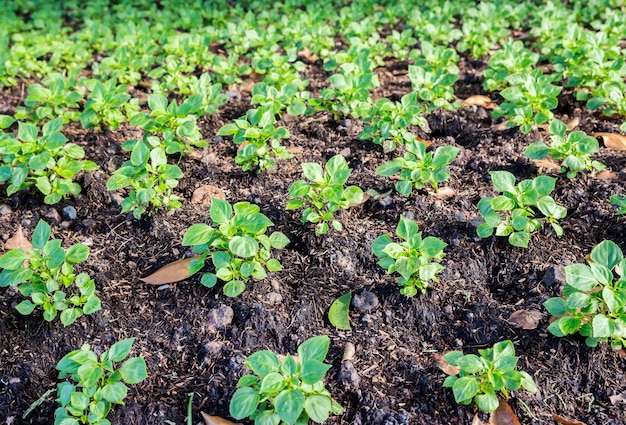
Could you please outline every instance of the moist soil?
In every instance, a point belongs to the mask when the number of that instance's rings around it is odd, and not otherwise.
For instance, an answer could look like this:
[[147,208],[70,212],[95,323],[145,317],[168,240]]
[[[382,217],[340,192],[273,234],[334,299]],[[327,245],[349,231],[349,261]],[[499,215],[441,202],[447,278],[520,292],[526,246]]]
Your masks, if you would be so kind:
[[[94,277],[104,309],[64,328],[59,321],[45,322],[40,313],[22,317],[14,308],[23,298],[11,288],[0,290],[0,419],[6,424],[51,424],[56,406],[54,392],[23,419],[24,412],[58,381],[54,366],[67,353],[87,343],[99,353],[121,338],[136,337],[132,354],[145,358],[150,376],[142,383],[131,386],[124,406],[116,406],[110,417],[112,424],[185,424],[189,397],[193,393],[193,424],[202,422],[200,411],[228,418],[228,405],[239,377],[245,374],[244,357],[265,348],[280,353],[294,353],[299,343],[312,336],[326,334],[332,339],[327,361],[333,365],[326,378],[327,388],[346,409],[343,415],[329,418],[327,424],[469,424],[477,411],[473,406],[457,406],[450,389],[441,387],[446,376],[437,364],[437,355],[453,349],[471,353],[506,339],[514,340],[520,368],[532,374],[539,388],[535,395],[521,389],[508,400],[523,424],[553,424],[553,414],[590,424],[624,424],[624,405],[613,405],[608,397],[626,392],[624,353],[606,347],[588,348],[580,337],[557,338],[546,333],[549,317],[541,303],[561,293],[564,265],[583,261],[593,246],[607,238],[624,247],[624,218],[615,215],[608,197],[623,192],[625,155],[602,147],[597,158],[616,174],[614,179],[596,179],[585,173],[571,180],[559,175],[553,198],[568,209],[562,238],[547,228],[534,234],[527,249],[515,248],[499,238],[480,239],[476,235],[479,214],[476,205],[482,197],[494,194],[488,171],[509,170],[520,180],[543,173],[522,152],[533,141],[549,139],[545,128],[524,135],[491,119],[490,111],[474,106],[429,115],[430,133],[415,132],[436,147],[448,144],[461,148],[446,185],[454,194],[443,197],[422,190],[404,198],[392,190],[394,181],[375,175],[376,168],[394,157],[370,142],[359,140],[361,120],[335,120],[326,113],[282,122],[292,134],[286,143],[295,158],[281,161],[276,172],[257,174],[243,171],[234,162],[236,148],[230,139],[215,136],[219,128],[250,109],[250,93],[231,86],[231,98],[215,115],[200,118],[200,127],[210,146],[178,161],[185,175],[177,190],[184,200],[183,207],[171,213],[160,212],[140,221],[120,212],[120,194],[106,191],[106,180],[127,156],[120,146],[124,140],[141,136],[130,125],[105,133],[83,129],[73,123],[63,128],[70,140],[86,148],[86,158],[97,162],[101,170],[81,176],[82,194],[49,207],[36,192],[8,196],[1,187],[0,236],[6,241],[21,225],[29,238],[39,219],[45,219],[66,246],[79,241],[90,245],[90,258],[79,267]],[[210,223],[208,207],[190,202],[195,188],[210,184],[223,190],[229,202],[248,201],[256,204],[292,242],[275,254],[285,268],[262,281],[249,283],[246,291],[235,299],[224,296],[219,285],[211,290],[201,285],[197,276],[158,288],[138,280],[166,264],[192,254],[180,244],[185,230],[195,223]],[[302,178],[300,162],[322,162],[341,152],[353,168],[349,183],[382,194],[339,214],[344,230],[317,237],[311,227],[301,224],[299,213],[285,211],[290,183]],[[384,274],[369,246],[382,233],[393,234],[401,214],[416,220],[425,235],[437,236],[448,243],[439,282],[432,283],[424,295],[408,298],[400,294],[395,277]],[[566,122],[580,118],[579,130],[618,132],[619,121],[602,121],[564,92],[555,115]],[[411,90],[404,62],[395,62],[377,71],[382,85],[372,95],[397,99]],[[338,331],[329,323],[326,314],[331,302],[348,291],[368,299],[350,309],[351,331]],[[483,62],[461,59],[461,77],[454,87],[459,99],[481,93]],[[536,330],[517,329],[508,319],[517,310],[538,310],[544,314]],[[20,101],[24,88],[16,87],[0,99],[0,113],[12,113]],[[313,88],[323,87],[327,73],[315,62],[306,71]],[[357,347],[351,368],[340,360],[347,342]],[[66,220],[62,209],[73,206],[78,217]]]

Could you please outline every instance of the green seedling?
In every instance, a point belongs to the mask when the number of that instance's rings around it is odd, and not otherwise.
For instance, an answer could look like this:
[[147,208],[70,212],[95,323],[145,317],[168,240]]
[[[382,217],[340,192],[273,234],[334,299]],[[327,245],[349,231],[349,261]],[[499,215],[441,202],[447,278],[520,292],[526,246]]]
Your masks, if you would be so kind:
[[168,164],[163,141],[155,136],[149,136],[140,141],[136,140],[128,140],[122,144],[122,148],[130,153],[130,159],[124,162],[120,168],[115,171],[107,181],[106,186],[109,191],[129,188],[128,196],[121,202],[122,214],[131,211],[135,218],[139,219],[146,213],[150,214],[160,208],[164,207],[168,210],[179,208],[182,204],[179,197],[173,193],[173,189],[177,187],[179,179],[184,176],[178,165]]
[[429,66],[424,67],[415,65],[409,65],[409,77],[411,81],[413,89],[416,93],[418,99],[426,109],[427,112],[432,112],[438,109],[454,110],[461,106],[459,102],[455,100],[453,86],[455,82],[459,79],[459,75],[450,73],[444,69],[431,70]]
[[85,86],[89,91],[83,111],[80,115],[81,125],[85,128],[92,128],[99,126],[102,130],[107,129],[116,129],[132,115],[139,111],[138,100],[131,97],[127,92],[127,86],[124,84],[117,84],[117,80],[111,79],[103,82],[95,79],[85,81]]
[[16,308],[22,315],[29,315],[38,307],[43,308],[43,316],[46,321],[53,321],[59,312],[60,319],[65,327],[75,322],[81,315],[93,313],[101,309],[100,300],[95,293],[95,283],[87,273],[74,274],[74,265],[85,261],[89,253],[88,247],[83,244],[75,244],[66,250],[62,248],[60,239],[50,239],[51,228],[47,223],[40,220],[34,231],[32,239],[32,248],[14,248],[0,257],[0,287],[16,286],[21,295],[31,298],[19,303]]
[[267,236],[267,228],[275,224],[261,213],[259,206],[245,202],[239,202],[232,205],[225,201],[213,197],[209,211],[213,226],[202,223],[191,226],[183,236],[182,246],[193,246],[193,251],[201,256],[189,264],[189,275],[193,275],[203,268],[208,257],[210,257],[216,273],[207,272],[202,275],[200,283],[210,288],[216,285],[218,279],[226,282],[223,288],[224,295],[234,297],[242,293],[246,288],[246,283],[249,279],[262,280],[267,276],[267,271],[274,272],[282,270],[282,264],[270,254],[272,249],[282,249],[289,243],[289,239],[281,232],[273,232]]
[[73,143],[66,143],[68,139],[61,133],[62,123],[62,118],[58,117],[44,125],[40,137],[38,128],[32,124],[20,122],[16,138],[9,135],[0,136],[0,183],[8,180],[9,184],[6,189],[8,196],[34,185],[44,196],[44,202],[48,204],[55,204],[68,194],[77,195],[81,189],[79,184],[73,181],[74,177],[83,170],[92,171],[98,168],[94,162],[81,160],[85,154],[83,148]]
[[324,376],[331,366],[324,362],[329,348],[330,340],[328,336],[323,335],[310,338],[302,343],[297,349],[298,357],[287,354],[282,361],[274,352],[267,350],[258,351],[247,357],[245,364],[252,374],[245,375],[238,380],[237,389],[230,400],[230,415],[237,420],[249,418],[258,424],[289,425],[305,425],[311,420],[315,423],[324,423],[331,414],[338,415],[345,409],[332,398],[323,381]]
[[597,161],[591,160],[590,156],[599,151],[599,145],[597,139],[587,135],[582,131],[574,131],[565,136],[567,129],[566,124],[556,118],[550,124],[549,130],[551,137],[551,143],[549,147],[544,142],[536,142],[527,147],[524,152],[527,157],[534,160],[539,160],[550,156],[553,160],[561,162],[561,173],[566,172],[567,178],[574,178],[578,172],[585,170],[592,170],[599,171],[605,168],[604,164]]
[[414,189],[421,189],[428,184],[436,191],[438,191],[438,184],[442,182],[447,181],[450,176],[450,170],[448,166],[457,156],[459,149],[452,146],[443,146],[439,147],[433,152],[427,151],[425,143],[418,141],[414,141],[406,145],[406,152],[404,156],[395,159],[380,166],[376,171],[376,175],[386,176],[391,177],[399,173],[399,179],[395,185],[396,190],[404,196],[409,196]]
[[539,60],[540,55],[525,48],[522,42],[518,40],[514,41],[510,39],[502,43],[502,48],[494,52],[489,60],[489,64],[483,73],[484,77],[483,87],[488,91],[502,90],[508,86],[507,76],[514,74],[523,74],[531,72],[533,68]]
[[618,215],[622,215],[626,214],[626,197],[624,196],[617,195],[613,195],[609,197],[611,202],[617,209],[616,214]]
[[[508,236],[509,243],[514,246],[527,248],[531,233],[542,228],[544,223],[549,222],[558,237],[563,234],[563,230],[557,221],[567,215],[567,209],[559,205],[549,195],[554,190],[556,179],[548,176],[539,176],[533,179],[524,180],[515,186],[515,176],[507,171],[491,171],[492,185],[502,194],[495,197],[483,197],[478,204],[479,210],[485,221],[477,227],[477,235],[483,238],[490,237],[495,232],[496,236]],[[544,217],[537,217],[540,212]]]
[[612,349],[618,350],[626,347],[626,261],[620,248],[612,241],[605,240],[592,249],[587,264],[572,264],[565,267],[566,284],[563,288],[561,297],[550,298],[543,305],[555,319],[548,327],[549,332],[556,336],[561,337],[577,333],[584,337],[586,345],[594,347],[601,343],[609,343]]
[[448,376],[442,386],[452,389],[456,402],[461,404],[468,405],[473,401],[481,411],[492,412],[498,408],[499,403],[497,394],[499,393],[508,399],[508,391],[516,391],[521,387],[531,392],[537,392],[536,384],[530,375],[524,371],[516,371],[518,361],[513,344],[509,339],[496,343],[490,348],[478,350],[479,356],[472,354],[463,355],[461,351],[451,351],[444,355],[445,360],[452,366],[461,368],[458,376],[454,375]]
[[401,215],[395,234],[403,241],[399,243],[394,242],[389,235],[382,235],[375,239],[372,245],[372,251],[380,259],[377,264],[386,270],[389,275],[395,272],[401,275],[398,281],[401,293],[409,297],[415,296],[418,292],[425,293],[430,281],[438,282],[437,275],[443,270],[443,266],[434,260],[440,260],[445,256],[443,251],[447,244],[435,237],[430,236],[423,238],[416,222]]
[[147,376],[147,370],[145,360],[140,357],[134,357],[124,360],[129,354],[135,338],[129,338],[117,342],[99,356],[92,351],[89,344],[83,344],[79,350],[72,351],[63,357],[55,367],[59,372],[58,378],[65,380],[57,385],[57,401],[60,406],[55,411],[55,425],[111,425],[110,421],[106,418],[114,404],[123,405],[128,392],[127,384],[131,385],[142,382]]
[[341,209],[347,209],[352,204],[362,203],[363,195],[362,189],[356,186],[344,187],[352,171],[349,167],[344,157],[340,155],[334,155],[326,164],[324,169],[317,163],[307,163],[301,164],[305,176],[310,182],[301,179],[293,183],[289,189],[289,195],[292,199],[286,205],[286,210],[293,210],[305,208],[302,215],[302,223],[315,223],[316,234],[324,234],[329,231],[331,225],[337,231],[343,230],[342,224],[334,217],[334,213]]

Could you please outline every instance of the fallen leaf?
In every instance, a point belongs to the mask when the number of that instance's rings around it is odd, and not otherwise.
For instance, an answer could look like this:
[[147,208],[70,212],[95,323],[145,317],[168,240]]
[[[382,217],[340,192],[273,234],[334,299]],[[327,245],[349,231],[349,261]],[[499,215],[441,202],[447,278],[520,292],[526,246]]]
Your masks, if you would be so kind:
[[537,160],[533,161],[537,167],[549,169],[557,171],[560,171],[561,167],[560,165],[550,160],[546,159],[540,159],[542,160]]
[[489,423],[482,421],[479,417],[476,413],[471,423],[471,425],[490,425]]
[[192,196],[191,202],[194,204],[199,204],[203,207],[208,208],[210,207],[212,198],[216,198],[222,200],[226,199],[224,191],[217,187],[210,185],[204,185],[195,189]]
[[609,397],[610,400],[612,405],[616,406],[617,405],[620,403],[626,403],[626,392],[622,392],[621,394],[614,395]]
[[605,180],[611,180],[617,178],[617,174],[611,170],[605,169],[601,171],[592,176],[593,178]]
[[446,199],[451,197],[455,195],[456,193],[454,190],[448,187],[442,187],[433,195],[436,197],[440,199]]
[[473,95],[462,101],[462,106],[464,107],[473,106],[477,106],[482,107],[486,109],[493,109],[494,107],[492,100],[488,96],[482,95]]
[[570,120],[567,124],[567,128],[570,132],[580,124],[580,118],[578,117],[574,117],[574,118]]
[[453,366],[449,364],[442,354],[436,352],[433,356],[436,361],[437,365],[441,371],[448,375],[458,375],[460,372],[460,366]]
[[27,250],[26,249],[32,248],[32,244],[25,236],[21,225],[19,225],[14,235],[5,242],[4,249],[8,250],[20,248]]
[[200,412],[204,420],[205,425],[243,425],[239,423],[235,423],[229,420],[224,419],[220,417],[209,415],[202,411]]
[[347,361],[353,361],[356,350],[355,346],[351,342],[347,342],[344,348],[344,352],[342,358],[342,362]]
[[490,415],[489,425],[521,425],[519,420],[507,402],[499,399],[499,405],[497,409]]
[[566,418],[556,414],[553,414],[553,420],[563,425],[586,425],[585,423],[580,421],[574,420],[570,420]]
[[597,132],[590,134],[594,137],[601,137],[605,147],[615,150],[626,150],[626,136],[621,135],[621,134],[605,132]]
[[138,279],[151,285],[161,285],[180,281],[190,277],[188,269],[189,264],[194,260],[200,258],[197,256],[186,258],[172,262],[161,268],[154,273],[146,277]]
[[543,317],[543,315],[540,311],[536,310],[519,310],[512,313],[509,318],[509,322],[517,328],[528,330],[532,330],[537,328],[539,323]]

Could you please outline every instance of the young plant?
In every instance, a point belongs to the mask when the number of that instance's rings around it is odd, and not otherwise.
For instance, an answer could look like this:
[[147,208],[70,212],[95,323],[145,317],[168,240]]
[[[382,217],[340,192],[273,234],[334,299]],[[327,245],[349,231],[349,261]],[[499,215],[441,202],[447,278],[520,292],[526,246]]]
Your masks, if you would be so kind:
[[501,90],[508,86],[507,77],[513,74],[523,74],[531,72],[533,68],[539,60],[539,54],[526,49],[521,41],[517,40],[513,41],[509,39],[502,44],[502,48],[495,51],[489,60],[489,64],[484,73],[484,80],[483,87],[489,91]]
[[157,136],[149,136],[140,141],[136,140],[128,140],[121,145],[124,150],[131,152],[130,159],[124,162],[120,168],[115,171],[107,181],[106,185],[108,190],[117,190],[129,187],[128,196],[121,202],[122,214],[131,211],[136,219],[140,219],[145,212],[151,213],[162,207],[172,210],[181,206],[180,197],[173,194],[173,190],[178,184],[179,179],[184,176],[178,165],[168,164],[163,143]]
[[445,360],[452,366],[459,367],[460,371],[458,376],[454,375],[448,376],[443,383],[444,387],[452,388],[456,402],[461,404],[468,405],[473,401],[479,409],[488,412],[494,412],[498,407],[499,403],[497,393],[499,392],[508,399],[508,391],[515,391],[522,387],[531,392],[537,392],[536,384],[530,375],[524,371],[516,371],[518,361],[513,344],[509,339],[496,343],[490,348],[478,350],[479,356],[472,354],[463,355],[461,351],[451,351],[444,355]]
[[427,152],[425,143],[416,140],[406,145],[406,152],[404,157],[399,157],[380,166],[376,171],[376,175],[386,176],[391,177],[399,173],[399,179],[395,185],[396,190],[404,196],[409,196],[414,189],[422,189],[427,183],[436,191],[438,191],[438,183],[447,181],[450,175],[450,170],[448,166],[457,156],[459,149],[452,146],[442,146],[437,148],[434,153],[430,151]]
[[282,361],[274,352],[267,350],[259,351],[247,357],[245,365],[253,374],[244,375],[238,382],[237,389],[230,400],[230,415],[237,420],[249,417],[256,424],[289,425],[304,425],[309,423],[309,419],[316,423],[322,423],[327,420],[331,413],[337,415],[342,413],[344,409],[332,398],[323,381],[324,375],[332,367],[324,362],[329,348],[330,340],[328,336],[322,335],[310,338],[301,344],[297,349],[298,357],[287,354]]
[[117,129],[121,123],[127,120],[127,117],[139,112],[138,100],[131,97],[127,92],[127,86],[123,84],[118,85],[116,79],[112,79],[102,82],[96,79],[86,80],[85,85],[90,92],[87,99],[80,117],[81,124],[83,128],[92,128],[98,126],[102,129]]
[[520,131],[525,134],[530,132],[533,128],[547,122],[554,117],[552,111],[558,104],[557,96],[563,88],[552,84],[555,78],[553,75],[544,75],[541,69],[535,69],[531,72],[524,74],[511,74],[506,79],[510,86],[501,91],[500,94],[506,101],[493,111],[493,118],[507,117],[511,126],[520,126]]
[[409,297],[415,296],[418,292],[425,293],[430,281],[438,282],[437,276],[443,269],[442,265],[432,260],[441,260],[444,256],[443,249],[448,245],[436,237],[429,236],[423,239],[416,222],[401,215],[395,234],[403,241],[397,244],[387,235],[382,235],[375,239],[372,245],[372,251],[380,259],[377,264],[386,270],[389,275],[397,271],[401,276],[398,281],[401,293]]
[[[477,235],[483,238],[491,236],[495,230],[496,236],[508,236],[509,243],[514,246],[527,248],[531,233],[543,227],[544,222],[549,222],[558,237],[563,234],[563,230],[557,222],[567,214],[567,209],[559,205],[549,195],[554,190],[556,179],[548,176],[539,176],[533,179],[524,180],[515,186],[515,176],[508,171],[490,171],[493,187],[503,194],[495,197],[483,197],[478,204],[479,210],[485,221],[477,227]],[[543,217],[536,217],[540,211]]]
[[266,269],[271,272],[283,270],[281,263],[271,256],[271,249],[282,249],[289,243],[289,239],[281,232],[274,232],[267,236],[267,229],[275,224],[261,213],[259,206],[245,202],[239,202],[233,205],[223,200],[212,198],[210,213],[213,226],[202,223],[191,226],[183,236],[182,246],[193,246],[193,251],[201,256],[189,264],[189,275],[195,274],[205,266],[206,258],[210,257],[216,273],[207,272],[202,275],[201,283],[210,288],[216,284],[218,278],[226,282],[223,288],[224,295],[234,297],[242,293],[246,288],[245,284],[249,279],[262,280],[267,276]]
[[427,112],[432,112],[438,109],[454,110],[461,106],[459,102],[455,100],[453,85],[459,79],[459,75],[451,73],[444,69],[431,70],[430,67],[425,67],[413,65],[409,65],[409,77],[411,81],[413,89],[417,95],[418,101],[422,103]]
[[626,261],[620,248],[612,241],[605,240],[592,249],[587,264],[573,264],[565,267],[566,284],[563,288],[561,297],[550,298],[543,304],[549,313],[558,319],[549,324],[548,330],[554,335],[560,337],[577,333],[585,337],[585,343],[592,348],[607,341],[615,351],[626,347]]
[[557,119],[553,119],[550,125],[549,130],[552,141],[549,147],[544,142],[536,142],[530,145],[525,149],[524,153],[529,159],[538,160],[545,158],[549,155],[553,159],[557,161],[561,161],[561,172],[566,172],[567,178],[573,178],[579,172],[585,170],[594,170],[599,171],[605,169],[605,165],[597,161],[591,160],[590,155],[599,152],[599,145],[597,139],[587,135],[582,131],[575,131],[570,133],[565,137],[567,128],[566,124]]
[[99,168],[93,161],[81,161],[85,154],[83,148],[73,143],[66,143],[67,139],[61,132],[63,118],[59,117],[47,122],[43,127],[41,137],[37,127],[32,124],[20,122],[17,134],[17,138],[9,136],[4,138],[0,137],[0,182],[10,181],[6,190],[8,196],[34,185],[45,195],[44,202],[48,204],[55,204],[68,194],[78,194],[82,188],[72,179],[83,170],[91,171]]
[[66,250],[62,248],[60,239],[50,240],[51,229],[47,223],[40,220],[34,231],[32,239],[32,248],[18,248],[10,250],[0,258],[0,287],[16,286],[21,295],[31,298],[19,303],[16,308],[22,315],[30,315],[37,306],[43,308],[43,316],[46,321],[52,321],[60,312],[60,321],[67,327],[84,314],[90,314],[101,309],[100,300],[95,293],[95,283],[87,273],[74,274],[73,266],[86,260],[89,253],[88,247],[82,244],[75,244]]
[[[59,372],[58,378],[66,380],[57,385],[57,401],[60,406],[55,411],[55,425],[77,425],[81,424],[98,425],[110,425],[110,421],[106,417],[114,404],[123,405],[128,391],[127,384],[138,384],[147,377],[147,370],[145,360],[140,357],[134,357],[124,360],[129,354],[135,338],[129,338],[117,342],[99,356],[92,351],[89,344],[83,344],[79,350],[72,351],[63,357],[55,367]],[[123,361],[121,365],[116,364]]]
[[334,213],[340,209],[347,209],[352,204],[359,204],[363,198],[363,191],[357,186],[344,187],[352,171],[349,167],[344,157],[340,155],[334,155],[326,164],[324,169],[317,163],[307,163],[301,164],[305,176],[311,183],[301,179],[293,183],[289,189],[289,195],[292,199],[286,205],[286,210],[294,210],[305,207],[302,216],[302,223],[311,223],[316,224],[316,234],[325,234],[330,228],[329,223],[337,231],[343,230],[342,224],[334,218]]
[[244,171],[255,169],[259,172],[265,170],[273,170],[277,168],[276,159],[287,159],[293,157],[279,141],[288,138],[290,134],[286,127],[275,127],[276,119],[273,110],[261,108],[249,109],[246,116],[236,120],[232,123],[225,125],[219,130],[218,135],[232,136],[235,144],[240,145],[235,158],[235,163],[239,164]]
[[616,214],[618,215],[622,215],[626,214],[626,197],[618,195],[613,195],[609,197],[611,202],[617,209]]

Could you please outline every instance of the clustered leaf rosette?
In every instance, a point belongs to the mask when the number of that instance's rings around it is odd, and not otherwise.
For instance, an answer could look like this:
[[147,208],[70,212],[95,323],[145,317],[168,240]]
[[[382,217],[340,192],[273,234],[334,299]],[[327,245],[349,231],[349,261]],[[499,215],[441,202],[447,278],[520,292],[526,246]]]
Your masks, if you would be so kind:
[[301,164],[305,176],[311,183],[301,179],[293,183],[289,189],[289,195],[292,199],[286,205],[286,210],[293,210],[305,208],[302,215],[302,223],[315,223],[316,234],[324,234],[332,227],[339,232],[344,226],[334,218],[334,213],[341,209],[347,209],[353,204],[362,203],[363,195],[362,189],[356,186],[344,187],[352,171],[342,155],[336,155],[329,159],[324,168],[315,163],[307,163]]
[[591,160],[590,155],[597,153],[599,149],[598,139],[587,135],[582,131],[575,131],[571,132],[566,136],[567,125],[563,122],[554,118],[550,124],[549,131],[551,135],[551,142],[549,146],[542,142],[536,142],[530,145],[525,149],[524,154],[529,158],[535,160],[540,160],[550,156],[553,160],[561,162],[561,167],[560,172],[566,172],[567,178],[574,178],[578,172],[585,170],[590,170],[601,171],[606,167],[599,161]]
[[403,157],[398,157],[389,162],[383,164],[376,171],[377,176],[378,175],[391,177],[399,173],[399,179],[395,185],[396,190],[403,196],[409,196],[414,189],[421,189],[428,184],[436,191],[438,191],[438,184],[448,180],[450,176],[450,170],[448,166],[457,156],[459,149],[453,146],[440,146],[433,152],[427,151],[426,144],[420,141],[414,141],[406,145],[406,152]]
[[282,361],[273,351],[263,350],[248,356],[245,363],[247,368],[253,372],[240,378],[237,388],[230,401],[230,415],[236,419],[250,418],[256,424],[289,425],[305,425],[309,423],[309,419],[316,423],[323,423],[331,414],[341,414],[344,408],[334,400],[326,389],[323,378],[332,365],[324,363],[328,351],[330,340],[328,336],[322,335],[308,339],[297,348],[297,356],[286,355]]
[[380,258],[377,264],[384,268],[389,275],[397,271],[401,276],[397,282],[401,287],[400,292],[408,297],[415,296],[419,290],[424,294],[430,281],[438,281],[437,275],[443,270],[443,266],[434,260],[440,260],[445,256],[443,251],[447,244],[438,238],[430,236],[423,238],[416,222],[401,215],[396,231],[397,236],[403,241],[399,243],[393,242],[389,235],[382,235],[375,239],[372,245],[372,250],[376,256]]
[[547,328],[553,335],[561,337],[577,333],[585,337],[585,341],[588,346],[595,347],[599,343],[608,342],[613,349],[618,350],[626,347],[626,261],[620,248],[613,241],[605,240],[593,248],[589,256],[588,264],[572,264],[565,267],[566,284],[563,288],[561,297],[550,298],[543,304],[549,313],[556,318]]
[[233,205],[221,199],[213,198],[211,202],[210,215],[213,226],[203,223],[195,224],[188,229],[183,237],[182,246],[192,246],[195,253],[200,254],[199,258],[192,261],[189,266],[189,275],[195,274],[205,266],[206,259],[210,256],[215,272],[205,272],[201,278],[201,283],[210,288],[216,285],[218,279],[226,282],[223,288],[224,294],[231,297],[241,294],[246,288],[245,282],[251,278],[262,281],[267,275],[267,271],[274,272],[282,270],[282,264],[276,259],[271,257],[271,249],[283,249],[290,241],[283,233],[277,231],[267,235],[267,228],[275,225],[263,214],[258,206],[247,202],[238,202]]
[[[477,235],[483,238],[490,237],[495,232],[496,236],[507,236],[510,244],[514,246],[527,248],[531,233],[542,228],[544,223],[548,222],[559,237],[563,234],[563,230],[557,221],[567,215],[567,209],[558,204],[549,195],[554,190],[556,179],[548,176],[539,176],[533,179],[524,180],[515,186],[515,177],[512,173],[505,171],[490,171],[493,187],[503,194],[495,197],[483,197],[478,204],[479,210],[485,221],[477,227]],[[540,212],[544,217],[537,217]]]
[[114,404],[122,405],[128,391],[127,384],[136,384],[144,380],[147,376],[147,370],[145,360],[140,357],[128,358],[118,368],[116,364],[126,358],[131,350],[134,338],[129,338],[117,342],[98,357],[90,348],[89,344],[85,344],[78,350],[73,351],[64,356],[55,367],[59,372],[58,378],[66,380],[57,385],[57,401],[60,406],[55,411],[55,425],[77,425],[81,424],[98,425],[110,425],[110,421],[106,417]]
[[55,204],[68,194],[77,195],[81,189],[79,184],[73,181],[74,177],[83,170],[92,171],[98,168],[94,162],[83,160],[85,153],[83,148],[73,143],[66,143],[68,139],[61,133],[63,119],[59,116],[43,125],[41,137],[37,127],[32,124],[20,122],[16,138],[9,135],[0,135],[0,182],[9,181],[6,191],[8,196],[34,185],[44,196],[44,203],[49,204]]
[[[57,239],[50,240],[51,227],[41,219],[33,232],[32,248],[16,248],[9,251],[0,258],[0,287],[16,286],[21,295],[31,298],[19,303],[16,308],[22,315],[30,315],[37,306],[43,308],[43,316],[46,321],[52,321],[60,311],[60,321],[67,327],[84,314],[91,314],[101,309],[101,301],[95,293],[95,283],[87,273],[74,274],[73,266],[86,260],[90,249],[84,244],[75,244],[66,250],[61,247],[61,240]],[[75,286],[78,290],[69,293]]]
[[452,389],[456,402],[462,404],[467,405],[474,402],[480,410],[487,412],[494,412],[499,406],[497,392],[501,393],[504,397],[508,399],[508,391],[515,391],[522,387],[531,392],[536,392],[536,384],[530,375],[526,372],[516,370],[518,359],[515,355],[515,349],[510,339],[496,343],[490,348],[478,350],[479,356],[472,354],[463,355],[461,351],[452,351],[445,354],[444,358],[449,364],[461,368],[458,376],[454,375],[448,376],[445,380],[443,386]]

